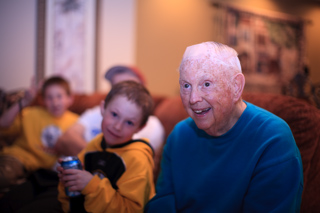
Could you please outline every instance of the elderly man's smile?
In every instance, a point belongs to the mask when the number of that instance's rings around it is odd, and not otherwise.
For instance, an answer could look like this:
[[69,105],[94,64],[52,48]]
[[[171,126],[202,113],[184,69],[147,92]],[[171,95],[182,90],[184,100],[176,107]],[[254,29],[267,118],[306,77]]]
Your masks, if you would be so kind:
[[207,113],[207,112],[211,110],[210,106],[209,108],[201,109],[192,109],[195,114],[199,115],[203,115]]

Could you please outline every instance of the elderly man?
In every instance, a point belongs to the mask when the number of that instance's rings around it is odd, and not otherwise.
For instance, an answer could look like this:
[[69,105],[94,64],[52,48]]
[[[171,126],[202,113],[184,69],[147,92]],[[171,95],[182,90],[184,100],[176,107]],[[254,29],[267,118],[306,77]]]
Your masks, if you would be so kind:
[[156,188],[157,195],[146,205],[145,212],[299,212],[303,187],[303,174],[301,157],[289,126],[280,118],[269,112],[241,99],[241,97],[246,80],[241,72],[241,66],[236,51],[225,45],[215,42],[206,42],[188,47],[185,52],[179,69],[180,73],[180,95],[184,106],[190,117],[178,123],[170,135],[165,146],[161,165],[162,169]]

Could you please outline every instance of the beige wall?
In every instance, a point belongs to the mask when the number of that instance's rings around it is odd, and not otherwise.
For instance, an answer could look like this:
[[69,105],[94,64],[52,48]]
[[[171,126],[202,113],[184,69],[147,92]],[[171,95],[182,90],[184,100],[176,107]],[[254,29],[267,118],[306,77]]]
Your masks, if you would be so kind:
[[208,41],[215,35],[211,29],[212,17],[212,10],[207,1],[199,0],[137,0],[137,7],[137,65],[147,77],[147,85],[152,94],[174,95],[179,94],[178,79],[178,74],[177,70],[183,53],[187,46],[204,41]]
[[[178,74],[177,70],[183,53],[187,46],[216,38],[213,25],[214,9],[210,4],[210,0],[151,0],[147,1],[141,0],[137,0],[137,52],[136,56],[137,64],[146,76],[148,83],[148,87],[153,94],[174,95],[179,94],[178,79]],[[299,16],[312,22],[306,25],[306,52],[310,67],[310,76],[313,82],[320,82],[320,61],[319,54],[320,44],[319,40],[320,36],[320,2],[312,1],[293,1],[285,0],[281,1],[261,0],[225,0],[219,2],[224,2],[254,10],[264,10],[289,14]]]
[[0,53],[0,88],[7,90],[14,90],[29,87],[31,82],[31,78],[35,75],[36,59],[35,61],[36,47],[36,41],[35,37],[36,33],[36,0],[24,1],[26,0],[14,0],[12,1],[0,1],[0,42],[1,46]]
[[106,70],[115,65],[121,64],[130,65],[135,65],[136,43],[136,19],[135,0],[100,0],[97,8],[99,22],[97,24],[98,29],[97,52],[97,83],[96,87],[98,91],[107,92],[110,88],[110,84],[103,78]]

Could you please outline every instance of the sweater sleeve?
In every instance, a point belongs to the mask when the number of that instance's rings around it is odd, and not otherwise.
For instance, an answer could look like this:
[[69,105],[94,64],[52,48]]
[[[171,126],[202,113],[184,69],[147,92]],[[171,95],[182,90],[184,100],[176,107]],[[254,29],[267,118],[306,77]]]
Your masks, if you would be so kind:
[[[69,212],[70,208],[70,201],[69,197],[65,194],[65,188],[61,182],[59,182],[58,187],[58,199],[61,204],[64,213],[65,212]],[[83,164],[83,160],[86,150],[87,152],[88,146],[90,149],[92,145],[90,144],[78,154],[78,157],[82,164]]]
[[152,172],[152,166],[145,155],[139,151],[135,150],[131,150],[126,154],[122,156],[126,166],[126,170],[117,182],[118,189],[114,189],[108,178],[104,178],[100,179],[97,174],[93,177],[86,187],[82,190],[82,194],[85,195],[85,204],[84,204],[86,211],[91,212],[143,212],[144,207],[150,198],[150,194],[152,194],[153,180],[150,175]]
[[65,188],[61,182],[59,182],[58,187],[58,199],[61,204],[63,211],[64,212],[69,212],[69,199],[66,195],[65,192]]
[[171,144],[173,143],[173,137],[175,137],[171,134],[168,139],[163,151],[162,161],[161,164],[161,172],[159,176],[156,188],[157,193],[155,197],[149,201],[147,205],[146,204],[145,212],[159,213],[164,212],[176,212],[175,205],[176,207],[176,202],[174,194],[174,190],[173,186],[171,168],[172,170],[171,160],[171,156],[170,152],[171,148]]

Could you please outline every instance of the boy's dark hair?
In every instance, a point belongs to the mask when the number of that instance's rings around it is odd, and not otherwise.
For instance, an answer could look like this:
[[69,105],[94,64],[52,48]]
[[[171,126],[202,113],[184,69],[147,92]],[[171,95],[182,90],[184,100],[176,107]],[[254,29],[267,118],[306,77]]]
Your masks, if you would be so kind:
[[54,76],[49,78],[43,83],[41,91],[42,97],[46,96],[45,95],[45,92],[48,87],[52,85],[58,85],[62,87],[70,97],[71,93],[71,90],[69,84],[69,82],[67,80],[60,76]]
[[117,96],[124,96],[128,98],[128,100],[134,103],[142,109],[142,119],[140,127],[141,127],[146,124],[146,123],[148,119],[149,115],[151,115],[153,108],[153,100],[149,92],[143,85],[133,81],[124,81],[114,85],[108,94],[105,99],[105,102],[104,109],[112,99]]

